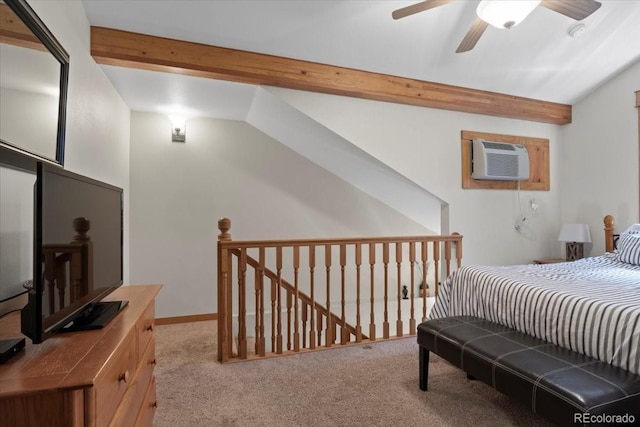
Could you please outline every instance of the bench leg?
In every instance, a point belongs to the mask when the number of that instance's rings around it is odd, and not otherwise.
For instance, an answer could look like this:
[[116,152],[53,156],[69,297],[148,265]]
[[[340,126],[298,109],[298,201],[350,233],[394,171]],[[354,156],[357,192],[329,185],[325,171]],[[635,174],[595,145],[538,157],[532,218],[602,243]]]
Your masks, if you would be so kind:
[[419,386],[422,391],[427,391],[428,374],[429,356],[429,351],[425,348],[423,346],[419,346]]

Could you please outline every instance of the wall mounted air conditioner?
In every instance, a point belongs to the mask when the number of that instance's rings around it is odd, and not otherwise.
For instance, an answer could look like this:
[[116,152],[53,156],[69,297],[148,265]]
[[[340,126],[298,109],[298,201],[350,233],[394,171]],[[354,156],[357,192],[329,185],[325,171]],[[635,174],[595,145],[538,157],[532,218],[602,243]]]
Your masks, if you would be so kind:
[[527,149],[523,145],[488,141],[480,139],[474,139],[472,143],[472,178],[480,180],[510,180],[512,181],[525,180],[529,178],[529,162]]

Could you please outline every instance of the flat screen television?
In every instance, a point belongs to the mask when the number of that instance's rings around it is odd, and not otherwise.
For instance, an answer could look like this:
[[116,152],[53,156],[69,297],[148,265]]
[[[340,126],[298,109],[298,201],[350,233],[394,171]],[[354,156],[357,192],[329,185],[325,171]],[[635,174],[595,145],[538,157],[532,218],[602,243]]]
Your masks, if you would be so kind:
[[101,302],[103,298],[123,284],[123,189],[68,171],[59,166],[38,161],[34,189],[34,274],[33,287],[29,292],[27,305],[21,311],[22,333],[31,339],[33,343],[39,343],[55,333],[101,328],[127,304],[122,301]]

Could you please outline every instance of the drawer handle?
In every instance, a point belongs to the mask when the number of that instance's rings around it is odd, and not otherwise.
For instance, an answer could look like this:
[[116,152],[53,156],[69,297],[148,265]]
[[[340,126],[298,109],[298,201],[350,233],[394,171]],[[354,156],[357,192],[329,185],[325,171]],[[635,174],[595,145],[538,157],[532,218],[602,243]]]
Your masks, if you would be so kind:
[[155,402],[151,403],[151,407],[155,409],[156,407],[157,409],[158,405],[157,401],[153,401]]
[[153,359],[148,363],[151,365],[155,365],[157,364],[156,359],[155,357],[154,359]]
[[153,324],[150,324],[152,325],[148,325],[146,328],[146,331],[152,332],[154,328]]
[[123,381],[121,382],[127,383],[129,379],[129,374],[128,370],[123,373],[120,374],[118,378],[118,381]]

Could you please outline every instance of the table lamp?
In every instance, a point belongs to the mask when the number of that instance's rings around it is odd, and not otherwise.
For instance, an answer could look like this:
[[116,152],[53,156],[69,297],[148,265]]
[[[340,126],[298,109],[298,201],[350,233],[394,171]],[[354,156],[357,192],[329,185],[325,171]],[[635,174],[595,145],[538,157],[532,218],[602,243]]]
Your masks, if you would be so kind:
[[591,238],[589,226],[586,224],[563,224],[559,236],[558,240],[566,242],[566,260],[569,261],[580,259],[584,257],[583,244],[591,242]]

